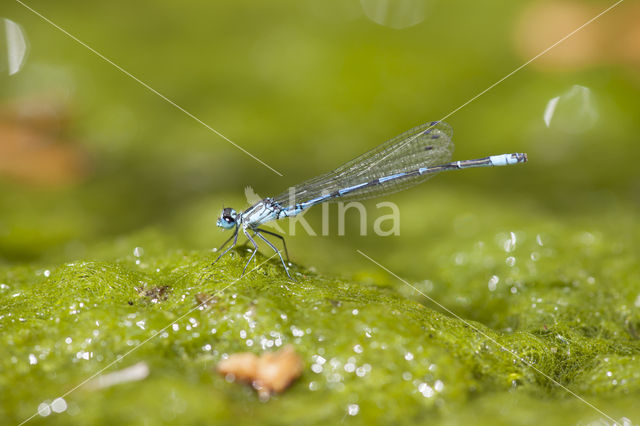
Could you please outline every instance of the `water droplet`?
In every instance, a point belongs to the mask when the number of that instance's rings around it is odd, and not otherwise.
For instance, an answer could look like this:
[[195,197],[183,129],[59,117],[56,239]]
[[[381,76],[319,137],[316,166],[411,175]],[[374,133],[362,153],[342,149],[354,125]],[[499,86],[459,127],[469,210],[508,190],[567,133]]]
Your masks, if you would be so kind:
[[133,251],[134,256],[136,257],[140,257],[144,255],[144,249],[141,247],[135,247]]
[[356,404],[350,404],[348,407],[348,413],[350,416],[354,416],[358,414],[359,410],[359,406]]
[[495,291],[497,287],[497,285],[499,281],[499,277],[495,275],[494,275],[489,279],[488,283],[488,287],[489,291]]
[[316,363],[320,365],[324,365],[326,361],[326,359],[319,355],[315,355],[312,357]]
[[556,127],[565,132],[573,134],[583,133],[594,125],[597,120],[599,115],[594,101],[590,89],[584,86],[574,85],[569,90],[564,93],[549,100],[545,109],[543,117],[545,123],[547,127]]
[[516,261],[515,257],[511,256],[510,256],[506,258],[505,262],[508,266],[513,267],[515,265]]
[[51,405],[51,409],[56,413],[61,413],[67,410],[67,405],[66,401],[62,398],[57,398],[52,401]]
[[517,240],[514,232],[510,232],[509,238],[504,242],[503,247],[506,252],[511,252],[515,249]]
[[361,0],[360,2],[363,10],[366,16],[375,23],[395,29],[404,29],[418,24],[424,20],[426,5],[426,0]]
[[6,71],[9,75],[13,75],[19,72],[23,68],[28,51],[28,44],[22,27],[18,24],[6,18],[0,18],[0,22],[2,29],[0,32],[0,44],[3,48],[0,51],[0,72],[4,73]]
[[428,398],[432,397],[435,393],[432,387],[430,386],[426,383],[423,382],[419,384],[418,389],[421,392],[423,396]]
[[38,405],[38,414],[43,417],[49,416],[51,414],[51,410],[50,405],[44,402]]

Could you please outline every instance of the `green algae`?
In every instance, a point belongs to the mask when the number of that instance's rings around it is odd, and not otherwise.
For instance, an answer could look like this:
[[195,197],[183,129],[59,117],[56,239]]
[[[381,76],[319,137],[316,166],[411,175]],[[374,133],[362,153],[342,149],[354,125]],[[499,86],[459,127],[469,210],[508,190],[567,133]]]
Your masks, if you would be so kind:
[[[129,255],[101,261],[81,261],[51,265],[7,265],[0,267],[1,385],[1,417],[18,422],[34,414],[39,406],[65,394],[66,410],[34,419],[63,424],[73,420],[88,424],[119,423],[252,423],[257,419],[266,424],[287,423],[317,424],[321,422],[390,423],[430,422],[440,424],[467,422],[498,424],[561,423],[633,418],[639,414],[634,402],[640,391],[637,291],[639,270],[633,258],[635,229],[631,225],[629,238],[616,237],[606,228],[567,227],[541,218],[506,233],[501,226],[485,227],[427,247],[421,268],[429,267],[429,280],[408,282],[421,292],[378,272],[373,266],[349,279],[321,275],[294,264],[292,272],[297,282],[289,282],[277,258],[260,255],[243,278],[238,277],[250,253],[241,246],[212,267],[215,252],[161,249],[171,244],[154,232],[146,232],[112,244],[112,255],[129,244]],[[305,362],[303,376],[289,389],[264,403],[248,386],[228,382],[214,372],[216,362],[232,352],[274,350],[291,343]],[[103,374],[145,361],[151,372],[146,379],[97,390],[77,385],[109,366]],[[476,220],[481,223],[494,213],[479,206]],[[197,308],[203,293],[213,298],[206,307]],[[568,389],[593,404],[601,413],[569,393]],[[133,249],[132,241],[145,241],[145,249]],[[464,215],[450,222],[459,227]]]

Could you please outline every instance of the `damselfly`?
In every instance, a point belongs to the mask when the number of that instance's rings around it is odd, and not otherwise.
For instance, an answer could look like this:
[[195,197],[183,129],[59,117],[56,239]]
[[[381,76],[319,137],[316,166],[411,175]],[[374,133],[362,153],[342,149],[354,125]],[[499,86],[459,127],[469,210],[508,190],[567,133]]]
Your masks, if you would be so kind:
[[527,162],[527,155],[523,153],[501,154],[478,159],[450,162],[453,151],[452,128],[444,122],[430,122],[414,128],[361,155],[332,171],[304,182],[273,198],[266,198],[240,213],[231,208],[224,208],[217,222],[217,226],[227,230],[234,229],[233,235],[219,248],[220,252],[233,239],[233,244],[220,254],[214,263],[235,246],[240,229],[255,248],[243,270],[243,275],[258,249],[254,236],[262,240],[277,253],[289,277],[289,270],[279,249],[263,235],[265,234],[281,239],[288,262],[289,258],[284,237],[259,227],[267,222],[296,215],[311,207],[322,203],[335,201],[360,200],[384,195],[403,190],[422,182],[443,171],[477,167],[503,166]]

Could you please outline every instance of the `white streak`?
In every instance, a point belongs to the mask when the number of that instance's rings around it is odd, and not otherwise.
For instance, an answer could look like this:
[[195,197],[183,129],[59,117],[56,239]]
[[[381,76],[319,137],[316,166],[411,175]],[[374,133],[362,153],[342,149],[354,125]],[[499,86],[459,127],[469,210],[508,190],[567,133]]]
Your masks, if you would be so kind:
[[20,71],[24,63],[27,52],[27,43],[20,25],[8,19],[3,19],[5,29],[8,70],[9,75],[13,75]]
[[560,97],[559,96],[553,98],[549,100],[545,109],[543,118],[546,125],[548,128],[550,125],[550,123],[553,116]]
[[144,362],[140,362],[124,369],[111,373],[99,376],[92,380],[86,386],[95,390],[107,388],[118,384],[135,381],[139,381],[145,379],[149,374],[149,366]]

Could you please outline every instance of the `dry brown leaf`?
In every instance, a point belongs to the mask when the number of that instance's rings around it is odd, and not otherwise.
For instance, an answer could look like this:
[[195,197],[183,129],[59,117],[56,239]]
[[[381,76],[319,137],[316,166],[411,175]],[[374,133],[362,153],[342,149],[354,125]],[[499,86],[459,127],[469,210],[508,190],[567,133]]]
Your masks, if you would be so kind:
[[257,390],[261,398],[268,398],[271,394],[282,392],[296,379],[302,374],[303,366],[302,359],[295,351],[292,345],[288,345],[276,352],[267,352],[258,357],[252,353],[238,353],[230,355],[227,359],[220,361],[217,366],[218,373],[226,377],[231,377],[236,380],[249,383]]

